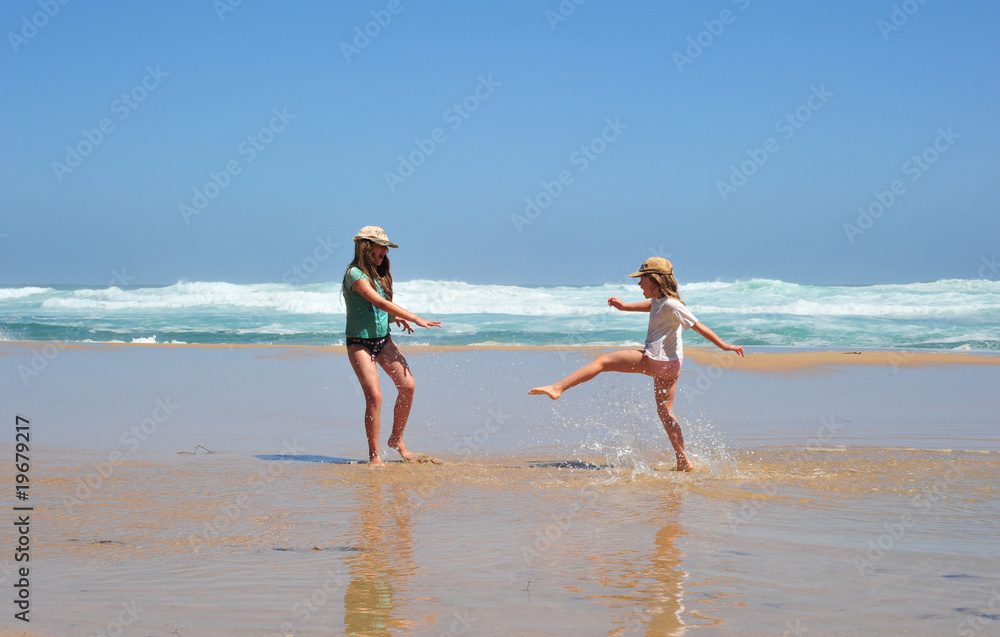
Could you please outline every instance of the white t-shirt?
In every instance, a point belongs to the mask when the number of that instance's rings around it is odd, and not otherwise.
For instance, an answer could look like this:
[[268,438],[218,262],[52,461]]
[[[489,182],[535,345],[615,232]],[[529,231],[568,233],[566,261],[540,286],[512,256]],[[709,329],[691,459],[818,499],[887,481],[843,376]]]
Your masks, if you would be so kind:
[[683,359],[682,330],[691,328],[698,320],[683,303],[677,300],[664,297],[651,299],[649,323],[644,350],[645,354],[654,360],[669,361]]

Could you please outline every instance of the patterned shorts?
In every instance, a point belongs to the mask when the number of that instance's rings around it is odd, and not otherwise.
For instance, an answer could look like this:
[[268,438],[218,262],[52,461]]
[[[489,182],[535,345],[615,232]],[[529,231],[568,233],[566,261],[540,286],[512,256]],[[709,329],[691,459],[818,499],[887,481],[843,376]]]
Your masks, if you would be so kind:
[[346,343],[347,347],[357,345],[366,349],[371,356],[372,361],[374,362],[378,354],[391,340],[390,335],[379,338],[346,337]]

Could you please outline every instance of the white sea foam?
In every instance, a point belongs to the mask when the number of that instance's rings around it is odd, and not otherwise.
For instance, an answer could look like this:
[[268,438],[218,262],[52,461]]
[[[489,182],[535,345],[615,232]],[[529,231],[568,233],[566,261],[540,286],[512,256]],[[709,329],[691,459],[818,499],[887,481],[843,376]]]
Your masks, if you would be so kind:
[[21,287],[19,288],[0,288],[0,300],[20,299],[34,295],[47,293],[52,291],[52,288],[32,287]]
[[[798,285],[780,281],[755,279],[746,282],[724,283],[697,283],[681,286],[680,292],[688,304],[701,313],[757,315],[762,314],[785,314],[795,316],[869,316],[958,315],[1000,309],[1000,283],[991,281],[954,281],[888,286],[847,287]],[[40,306],[47,309],[96,310],[113,311],[206,308],[243,308],[302,314],[343,314],[344,307],[339,284],[290,285],[286,284],[235,284],[220,282],[183,282],[164,287],[123,290],[116,287],[59,292],[48,288],[0,288],[0,299],[46,294]],[[395,284],[395,300],[413,311],[443,315],[466,314],[504,314],[518,316],[597,316],[617,313],[607,307],[606,299],[613,295],[628,301],[642,300],[635,284],[608,284],[597,286],[530,287],[503,285],[476,285],[462,282],[417,280]]]
[[[680,291],[688,306],[717,332],[741,344],[808,347],[840,345],[863,347],[918,347],[1000,349],[1000,282],[987,280],[950,280],[915,284],[860,286],[815,286],[765,279],[733,282],[698,282],[682,285]],[[325,342],[343,332],[344,308],[340,284],[235,284],[223,282],[180,282],[166,287],[57,289],[42,287],[0,288],[0,322],[8,334],[31,340],[105,338],[115,333],[127,338],[149,338],[151,333],[166,334],[182,340],[247,338],[259,343],[302,335]],[[395,302],[425,317],[442,320],[444,328],[433,331],[433,342],[463,344],[488,341],[531,344],[641,343],[645,330],[646,314],[619,312],[608,307],[607,298],[615,296],[629,303],[643,299],[635,281],[589,286],[549,286],[479,285],[456,281],[413,280],[395,283]]]
[[304,314],[320,314],[343,313],[344,308],[339,285],[294,286],[285,284],[257,284],[241,285],[226,283],[182,283],[160,288],[143,288],[125,291],[115,287],[97,290],[86,289],[73,291],[70,295],[53,296],[44,300],[42,307],[46,309],[90,310],[126,312],[132,310],[143,311],[189,309],[195,308],[229,310],[235,308],[254,309]]

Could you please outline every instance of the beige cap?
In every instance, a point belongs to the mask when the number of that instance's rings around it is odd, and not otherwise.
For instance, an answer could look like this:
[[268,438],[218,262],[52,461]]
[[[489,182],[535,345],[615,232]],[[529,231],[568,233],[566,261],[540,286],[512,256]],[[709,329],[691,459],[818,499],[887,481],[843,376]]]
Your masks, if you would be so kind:
[[656,273],[666,275],[673,275],[673,267],[670,261],[662,257],[651,257],[643,262],[638,271],[627,276],[632,277],[639,277],[645,274]]
[[381,227],[375,226],[365,226],[354,236],[354,241],[366,239],[383,246],[394,248],[398,248],[398,245],[390,242],[385,232]]

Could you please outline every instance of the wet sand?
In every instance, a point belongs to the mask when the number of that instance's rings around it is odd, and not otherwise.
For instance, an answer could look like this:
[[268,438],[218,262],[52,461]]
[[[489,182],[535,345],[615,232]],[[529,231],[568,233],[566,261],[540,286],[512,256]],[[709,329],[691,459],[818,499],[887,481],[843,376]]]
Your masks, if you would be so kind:
[[[724,366],[690,351],[676,407],[699,471],[683,475],[669,470],[669,445],[654,415],[648,378],[611,374],[566,393],[559,402],[525,395],[529,387],[559,378],[594,354],[567,350],[406,350],[419,387],[406,443],[445,461],[445,465],[397,463],[375,470],[357,463],[365,457],[361,398],[343,353],[333,348],[230,348],[85,346],[58,349],[39,374],[23,382],[18,367],[30,364],[39,344],[0,345],[0,372],[6,380],[0,414],[30,418],[32,430],[32,635],[137,635],[528,634],[661,635],[696,634],[989,634],[999,625],[1000,503],[999,366],[967,361],[997,357],[958,354],[960,363],[919,351],[906,365],[859,363],[865,355],[820,352],[789,363],[776,362],[766,369]],[[10,562],[0,558],[0,585],[11,586]],[[16,539],[8,529],[0,538],[8,555]],[[0,609],[10,619],[14,611],[8,594]],[[12,426],[0,450],[13,452]]]
[[[813,350],[803,351],[784,348],[755,348],[763,351],[751,351],[746,357],[738,358],[709,347],[687,346],[685,350],[686,357],[699,364],[720,366],[751,371],[784,371],[831,365],[872,365],[897,367],[915,367],[946,364],[1000,365],[1000,355],[984,352],[964,352],[929,350]],[[343,346],[274,345],[237,344],[233,345],[166,343],[75,343],[8,341],[5,348],[0,348],[0,356],[11,353],[13,348],[44,349],[47,345],[61,349],[81,350],[111,348],[152,348],[211,349],[231,351],[235,349],[278,350],[287,352],[289,356],[306,355],[311,352],[344,354],[347,348]],[[597,354],[616,349],[602,346],[527,346],[491,344],[460,346],[413,346],[401,341],[400,346],[404,352],[432,353],[477,351],[538,352],[589,352]]]

